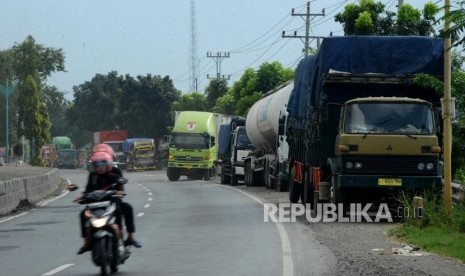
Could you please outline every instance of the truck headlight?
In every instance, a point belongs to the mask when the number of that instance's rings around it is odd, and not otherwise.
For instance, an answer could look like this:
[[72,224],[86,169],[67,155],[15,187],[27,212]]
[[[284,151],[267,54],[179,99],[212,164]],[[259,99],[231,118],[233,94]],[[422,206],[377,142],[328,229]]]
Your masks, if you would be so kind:
[[174,160],[174,158],[173,154],[170,153],[169,156],[169,160]]
[[430,171],[434,169],[434,164],[432,163],[427,163],[426,168],[426,169]]
[[355,165],[351,162],[346,162],[346,169],[352,169],[354,166]]
[[210,160],[211,157],[209,153],[205,156],[205,160],[208,160],[206,161]]
[[364,165],[360,162],[356,162],[355,164],[355,168],[357,169],[361,169],[363,166]]
[[418,170],[422,170],[421,171],[425,169],[425,164],[423,163],[419,163],[417,166]]

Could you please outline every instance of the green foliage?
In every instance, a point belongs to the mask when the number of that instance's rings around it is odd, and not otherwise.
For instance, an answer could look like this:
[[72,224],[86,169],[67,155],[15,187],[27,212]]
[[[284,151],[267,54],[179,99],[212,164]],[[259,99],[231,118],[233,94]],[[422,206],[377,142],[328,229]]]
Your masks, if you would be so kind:
[[294,78],[294,71],[288,68],[284,68],[279,62],[276,61],[271,63],[266,62],[261,65],[257,71],[251,68],[245,70],[241,78],[234,83],[227,93],[218,99],[213,109],[215,112],[245,116],[252,105],[261,98],[263,97],[263,94],[284,83]]
[[173,108],[172,106],[173,111],[207,111],[208,109],[208,105],[206,97],[202,94],[197,92],[182,95],[180,99],[177,101],[173,103]]
[[399,9],[399,13],[396,19],[396,13],[386,10],[385,5],[381,2],[375,2],[372,0],[360,0],[358,4],[353,3],[346,5],[343,12],[336,14],[335,21],[343,25],[345,35],[416,35],[427,36],[434,35],[434,27],[437,22],[435,17],[439,11],[439,7],[431,2],[426,3],[422,11],[413,7],[408,4],[403,4]]
[[210,109],[214,108],[215,105],[218,99],[224,95],[225,95],[228,90],[227,80],[225,79],[214,79],[212,80],[211,80],[209,85],[206,87],[205,91],[208,108]]
[[374,28],[373,21],[368,11],[363,11],[365,12],[360,13],[359,17],[356,19],[355,24],[355,30],[357,34],[364,35],[369,35],[373,33]]
[[88,143],[91,139],[90,132],[118,128],[128,130],[131,136],[159,137],[166,133],[166,127],[173,123],[170,115],[172,103],[179,99],[179,92],[174,88],[171,78],[151,75],[133,77],[129,75],[120,76],[114,71],[104,75],[97,74],[89,81],[74,87],[74,102],[69,108],[66,115],[73,127],[70,132],[75,133],[79,130],[86,132]]
[[[465,239],[463,239],[465,232],[465,199],[452,206],[452,210],[450,215],[446,214],[443,207],[443,202],[441,194],[429,192],[423,195],[423,223],[419,226],[415,217],[411,216],[405,219],[403,224],[391,230],[390,234],[395,236],[403,241],[414,244],[421,247],[426,250],[452,257],[465,261]],[[400,200],[402,206],[412,214],[414,207],[411,198],[403,194]]]
[[465,46],[465,35],[464,37],[465,29],[465,1],[461,0],[456,3],[451,9],[450,13],[447,17],[443,17],[442,20],[448,19],[452,23],[450,30],[445,34],[451,36],[453,41],[453,46],[460,46],[458,45]]

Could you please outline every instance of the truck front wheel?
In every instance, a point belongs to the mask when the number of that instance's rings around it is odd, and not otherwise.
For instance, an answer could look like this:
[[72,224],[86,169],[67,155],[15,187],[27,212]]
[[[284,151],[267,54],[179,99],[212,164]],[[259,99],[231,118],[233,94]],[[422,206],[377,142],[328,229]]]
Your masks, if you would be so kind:
[[296,169],[292,168],[289,177],[289,185],[288,183],[289,189],[289,199],[291,202],[292,203],[297,203],[299,200],[301,196],[302,190],[302,188],[300,184],[295,182],[294,180],[295,176],[295,170]]
[[177,169],[168,167],[167,172],[168,179],[171,181],[178,181],[180,177],[181,174],[179,170]]
[[221,168],[221,184],[229,184],[230,182],[230,176],[226,174],[226,170],[225,165],[222,165]]

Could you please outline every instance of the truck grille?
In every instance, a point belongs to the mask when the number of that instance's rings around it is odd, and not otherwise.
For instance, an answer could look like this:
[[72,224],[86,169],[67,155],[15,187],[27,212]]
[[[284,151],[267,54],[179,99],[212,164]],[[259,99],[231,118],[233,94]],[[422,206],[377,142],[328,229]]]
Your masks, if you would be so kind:
[[[342,161],[340,165],[344,174],[368,174],[391,175],[412,175],[433,176],[438,174],[438,157],[431,157],[425,156],[419,157],[391,156],[345,156],[340,160]],[[346,169],[346,162],[351,162],[355,165],[356,162],[362,162],[362,169]],[[426,163],[432,163],[435,167],[431,170],[426,170]],[[421,163],[425,164],[424,170],[418,170],[418,164]]]
[[204,158],[203,157],[199,157],[183,156],[176,156],[173,158],[177,161],[192,162],[204,161]]

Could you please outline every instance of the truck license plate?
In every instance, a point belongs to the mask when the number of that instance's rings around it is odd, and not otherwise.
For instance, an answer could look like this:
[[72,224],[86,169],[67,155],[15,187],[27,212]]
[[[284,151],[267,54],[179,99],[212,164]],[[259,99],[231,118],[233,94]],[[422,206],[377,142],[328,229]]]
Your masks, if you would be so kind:
[[398,178],[379,178],[378,181],[378,185],[381,186],[402,186],[402,179]]

